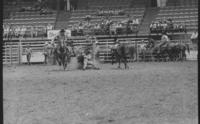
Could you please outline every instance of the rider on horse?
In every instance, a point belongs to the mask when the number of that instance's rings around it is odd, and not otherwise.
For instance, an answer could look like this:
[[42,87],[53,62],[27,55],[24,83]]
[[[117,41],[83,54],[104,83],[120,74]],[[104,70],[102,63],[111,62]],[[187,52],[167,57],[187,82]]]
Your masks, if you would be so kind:
[[170,42],[170,40],[166,33],[167,32],[163,32],[162,34],[161,41],[156,47],[160,48],[159,49],[158,51],[159,53],[162,47],[166,47]]
[[65,30],[63,29],[61,29],[58,36],[55,37],[54,40],[55,41],[57,42],[56,51],[58,53],[60,53],[60,50],[63,48],[64,51],[65,49],[64,53],[66,53],[66,49],[67,47],[66,43],[67,39],[65,35]]

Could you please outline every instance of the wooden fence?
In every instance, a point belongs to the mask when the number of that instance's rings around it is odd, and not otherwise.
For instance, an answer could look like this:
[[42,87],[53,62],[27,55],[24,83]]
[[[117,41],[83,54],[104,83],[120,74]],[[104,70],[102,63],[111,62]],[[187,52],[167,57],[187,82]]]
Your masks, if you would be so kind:
[[[31,47],[33,51],[33,53],[36,52],[43,52],[43,47],[45,42],[50,40],[46,39],[42,40],[38,39],[39,40],[23,40],[15,42],[11,41],[9,42],[5,42],[3,48],[3,64],[11,64],[22,63],[22,57],[24,54],[25,47],[29,44]],[[114,44],[114,39],[98,39],[100,50],[100,61],[103,62],[110,62],[111,60],[111,52],[109,48],[108,50],[108,46]],[[141,44],[147,43],[146,39],[142,38],[118,38],[119,42],[121,42],[134,45],[137,46]],[[176,42],[185,43],[189,44],[192,52],[195,55],[190,55],[190,57],[189,59],[193,60],[197,60],[197,50],[192,47],[194,45],[186,40],[179,41],[176,40],[171,42]],[[78,39],[70,39],[74,41],[74,45],[77,46],[85,46],[91,43],[92,42],[86,42],[86,40],[82,38]],[[142,54],[137,54],[137,61],[142,61],[140,60],[144,59]],[[154,61],[149,57],[147,57],[151,55],[145,55],[146,58],[145,59],[150,61]],[[128,60],[129,62],[129,57]],[[145,41],[142,41],[143,40]]]

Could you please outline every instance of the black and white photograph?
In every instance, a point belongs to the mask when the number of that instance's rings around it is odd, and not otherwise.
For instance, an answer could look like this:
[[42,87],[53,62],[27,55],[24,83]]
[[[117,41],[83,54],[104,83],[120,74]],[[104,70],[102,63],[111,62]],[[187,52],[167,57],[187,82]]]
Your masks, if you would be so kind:
[[2,73],[3,81],[2,85],[3,99],[3,123],[6,124],[198,124],[198,11],[198,0],[3,0],[2,6],[3,12],[2,35]]

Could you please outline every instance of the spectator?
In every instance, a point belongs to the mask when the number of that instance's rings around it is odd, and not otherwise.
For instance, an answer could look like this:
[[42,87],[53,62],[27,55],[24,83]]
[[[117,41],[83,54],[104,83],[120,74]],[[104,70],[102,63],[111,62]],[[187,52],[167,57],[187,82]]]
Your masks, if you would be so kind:
[[191,38],[192,43],[197,43],[198,39],[198,32],[196,31],[192,33]]
[[44,60],[44,64],[47,64],[48,51],[48,42],[45,42],[44,49],[43,50]]
[[25,24],[24,26],[23,24],[21,33],[22,37],[24,37],[26,30]]
[[52,26],[49,22],[47,26],[46,25],[47,31],[46,33],[51,30],[53,30],[53,24]]
[[136,18],[135,23],[137,25],[139,25],[139,20],[140,19]]
[[165,20],[163,24],[162,27],[163,25],[163,30],[166,31],[167,31],[167,28],[168,26],[166,21]]
[[15,33],[16,31],[16,37],[19,38],[20,34],[20,26],[16,26]]
[[150,25],[150,32],[154,31],[153,30],[153,27],[154,23],[153,21]]
[[4,37],[8,37],[9,27],[8,25],[4,25]]
[[31,64],[30,59],[31,61],[32,48],[31,50],[30,45],[27,45],[27,48],[25,50],[27,61],[30,66]]
[[158,22],[155,22],[153,25],[153,31],[157,31],[158,29]]

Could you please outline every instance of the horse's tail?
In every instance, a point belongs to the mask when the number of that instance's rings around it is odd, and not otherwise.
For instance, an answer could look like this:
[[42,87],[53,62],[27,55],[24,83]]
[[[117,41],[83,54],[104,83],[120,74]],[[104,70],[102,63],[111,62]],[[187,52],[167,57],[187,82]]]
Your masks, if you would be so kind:
[[190,54],[190,51],[189,44],[185,44],[187,52]]

